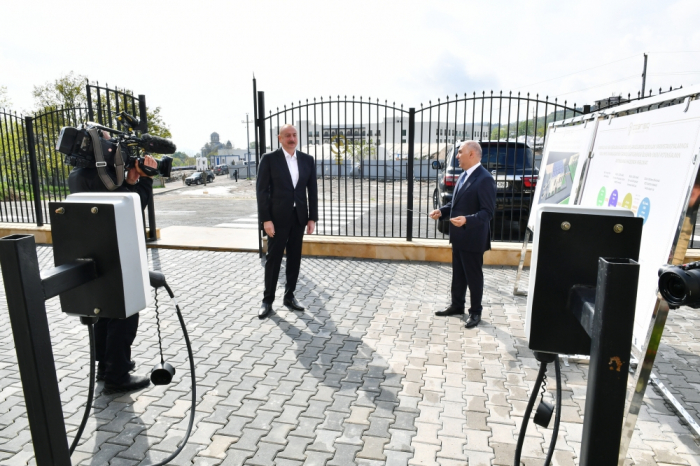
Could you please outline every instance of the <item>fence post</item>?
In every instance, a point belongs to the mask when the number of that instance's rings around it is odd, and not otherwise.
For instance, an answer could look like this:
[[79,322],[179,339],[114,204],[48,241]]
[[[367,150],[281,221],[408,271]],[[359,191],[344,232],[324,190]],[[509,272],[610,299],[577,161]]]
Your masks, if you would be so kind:
[[92,100],[91,91],[91,87],[89,83],[86,86],[87,101],[89,122],[90,121],[94,121],[94,114]]
[[37,159],[36,155],[34,129],[33,126],[33,117],[25,117],[25,128],[27,136],[27,144],[30,166],[30,171],[32,190],[34,201],[35,215],[37,226],[44,226],[41,201],[39,180]]
[[414,151],[415,129],[415,108],[409,108],[408,149],[407,179],[408,183],[407,188],[407,241],[412,241],[413,211],[414,170]]
[[149,233],[147,238],[147,242],[153,241],[157,240],[155,211],[153,196],[150,196],[147,207],[148,213],[148,223]]
[[257,129],[259,133],[258,142],[259,140],[259,149],[256,153],[256,166],[259,166],[260,158],[265,151],[266,147],[266,136],[265,113],[264,91],[258,91],[258,114]]
[[147,114],[146,99],[145,95],[138,95],[139,104],[140,122],[139,128],[142,133],[148,133],[148,119]]
[[[260,164],[260,157],[264,152],[266,146],[265,137],[265,116],[264,93],[263,91],[257,91],[257,95],[258,103],[257,101],[256,129],[255,133],[256,137],[256,180]],[[258,216],[258,231],[259,253],[259,257],[263,259],[262,240],[262,235],[263,227]]]

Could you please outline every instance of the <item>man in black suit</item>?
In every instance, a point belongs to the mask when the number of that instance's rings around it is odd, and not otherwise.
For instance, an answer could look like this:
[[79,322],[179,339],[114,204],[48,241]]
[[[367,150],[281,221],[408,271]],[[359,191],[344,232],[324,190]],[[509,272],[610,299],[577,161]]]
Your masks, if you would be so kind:
[[464,170],[459,178],[451,201],[440,209],[431,212],[430,217],[434,219],[449,215],[450,223],[449,233],[453,251],[452,258],[452,266],[451,305],[443,311],[435,312],[436,316],[464,315],[466,291],[468,286],[470,293],[470,302],[469,317],[466,324],[467,329],[476,327],[481,319],[484,280],[482,267],[484,252],[490,249],[490,222],[494,214],[496,198],[496,186],[493,177],[481,164],[482,154],[481,146],[475,141],[467,141],[460,146],[458,154],[459,166]]
[[283,255],[285,250],[287,254],[286,269],[286,283],[283,304],[292,310],[303,311],[304,307],[294,296],[300,267],[304,227],[309,235],[313,233],[318,219],[318,206],[315,162],[311,156],[296,150],[298,140],[296,128],[292,125],[286,124],[280,128],[278,138],[282,147],[272,152],[264,154],[260,161],[256,189],[257,193],[258,217],[268,237],[268,249],[265,267],[265,288],[263,301],[258,314],[261,319],[266,317],[271,313]]

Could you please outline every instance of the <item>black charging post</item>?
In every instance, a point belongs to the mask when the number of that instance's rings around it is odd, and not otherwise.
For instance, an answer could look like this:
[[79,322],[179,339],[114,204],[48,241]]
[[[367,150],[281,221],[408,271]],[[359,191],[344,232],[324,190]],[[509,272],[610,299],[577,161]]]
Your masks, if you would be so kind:
[[577,318],[591,339],[590,358],[580,459],[580,466],[614,465],[618,464],[632,342],[639,268],[639,264],[632,259],[621,259],[599,258],[597,284],[595,288],[575,286],[571,290],[570,309]]
[[560,354],[590,355],[580,461],[580,466],[614,466],[618,464],[630,361],[639,273],[638,260],[644,221],[630,212],[578,207],[547,206],[540,209],[533,253],[533,267],[528,298],[528,332],[529,348],[536,352]]
[[21,378],[36,461],[38,466],[70,466],[71,464],[51,342],[45,304],[46,300],[97,278],[96,266],[92,260],[82,260],[62,265],[41,273],[39,267],[34,236],[28,235],[13,235],[0,239],[0,261]]

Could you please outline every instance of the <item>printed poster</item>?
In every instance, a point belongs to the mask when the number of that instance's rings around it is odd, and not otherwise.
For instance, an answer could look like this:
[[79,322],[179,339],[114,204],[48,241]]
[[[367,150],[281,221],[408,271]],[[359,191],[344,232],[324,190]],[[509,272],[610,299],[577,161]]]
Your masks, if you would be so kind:
[[638,216],[644,218],[640,257],[640,271],[633,342],[636,347],[642,349],[655,303],[658,280],[658,269],[668,261],[679,222],[687,206],[687,199],[698,168],[696,161],[700,143],[700,101],[693,101],[686,112],[683,104],[599,122],[597,129],[593,151],[580,203],[584,206],[599,206],[630,209]]
[[[590,121],[586,124],[564,127],[554,127],[548,131],[546,144],[540,165],[538,179],[531,213],[538,204],[573,204],[579,188],[583,163],[587,158],[593,142],[597,121]],[[535,215],[531,215],[528,221],[528,228],[534,231]]]

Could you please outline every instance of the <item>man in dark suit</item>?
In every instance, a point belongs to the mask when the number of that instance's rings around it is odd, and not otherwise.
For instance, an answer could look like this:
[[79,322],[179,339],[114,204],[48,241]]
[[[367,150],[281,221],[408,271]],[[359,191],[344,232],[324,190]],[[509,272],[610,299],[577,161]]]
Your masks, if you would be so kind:
[[260,161],[256,184],[258,211],[258,217],[268,238],[268,249],[265,267],[265,291],[259,313],[261,319],[266,317],[271,313],[283,255],[285,250],[287,254],[286,269],[286,283],[283,304],[292,310],[303,311],[304,307],[294,296],[300,267],[304,229],[309,234],[313,233],[318,217],[317,185],[315,163],[313,157],[296,150],[298,140],[296,128],[292,125],[286,124],[280,128],[278,138],[282,147],[275,151],[264,154]]
[[481,319],[484,280],[482,267],[484,252],[490,249],[490,222],[494,214],[496,198],[496,186],[492,175],[481,165],[482,153],[481,147],[477,141],[467,141],[460,146],[458,154],[459,166],[464,170],[459,178],[451,201],[440,209],[432,211],[429,217],[436,219],[449,215],[450,223],[449,233],[453,251],[452,264],[451,305],[443,311],[435,312],[436,316],[464,315],[467,286],[470,292],[470,300],[469,317],[466,324],[467,329],[476,327]]

